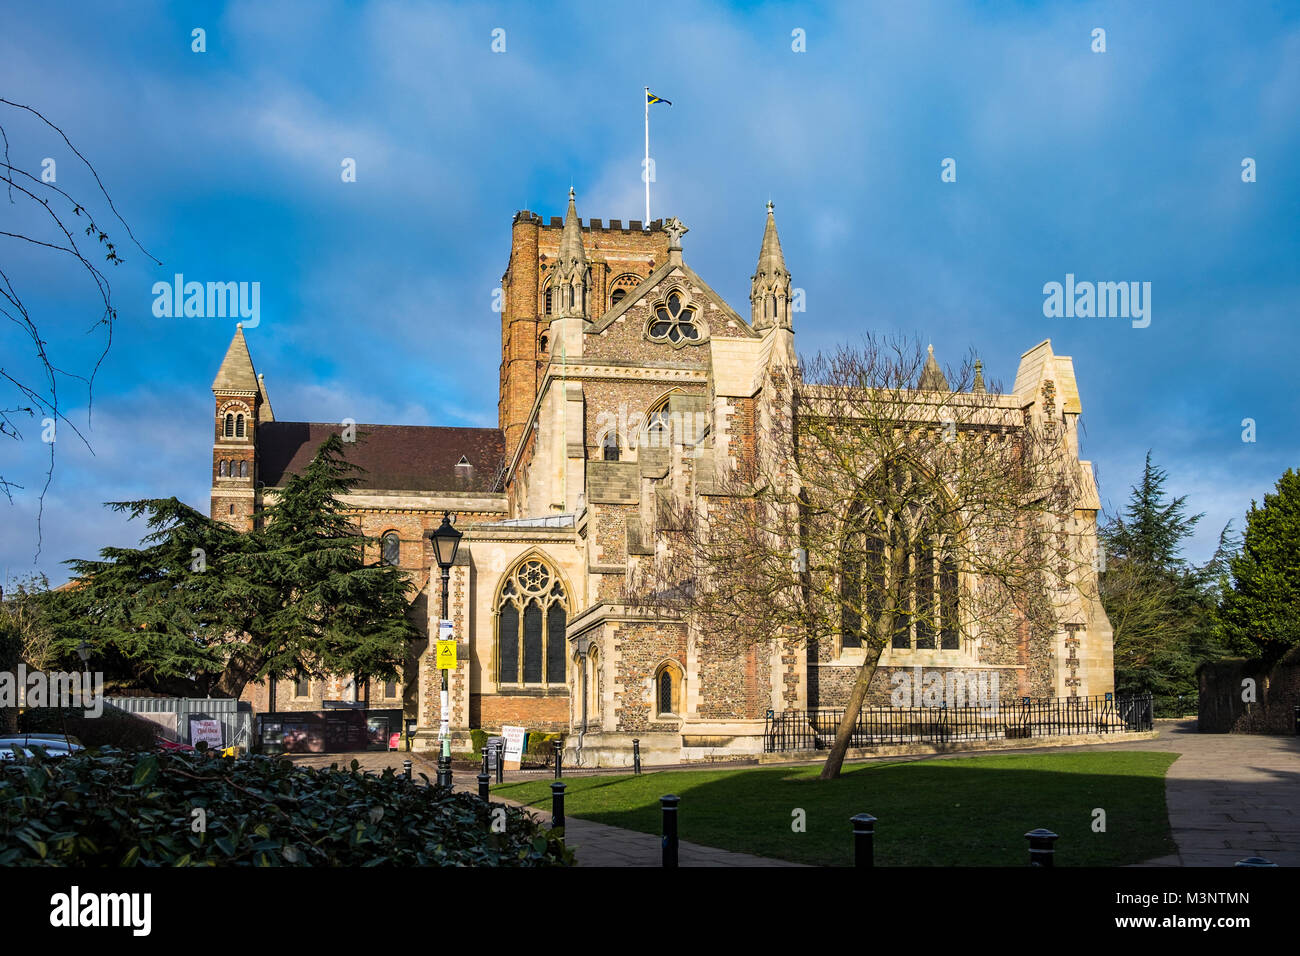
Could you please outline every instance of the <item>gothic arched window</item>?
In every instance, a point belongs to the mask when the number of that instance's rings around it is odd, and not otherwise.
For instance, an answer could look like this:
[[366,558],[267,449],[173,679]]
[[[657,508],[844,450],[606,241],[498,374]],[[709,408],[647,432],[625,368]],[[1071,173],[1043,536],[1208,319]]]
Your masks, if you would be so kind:
[[947,537],[936,529],[932,509],[912,501],[897,514],[888,515],[882,529],[875,509],[860,503],[846,518],[840,567],[841,641],[843,647],[859,647],[867,642],[886,605],[886,582],[892,582],[896,612],[890,645],[895,650],[960,650],[958,564]]
[[678,717],[682,715],[681,672],[677,664],[670,660],[660,665],[655,672],[653,684],[654,702],[654,712],[657,717]]
[[236,417],[236,433],[235,437],[241,438],[245,437],[245,416],[239,413]]
[[386,565],[395,566],[400,565],[400,538],[396,531],[390,531],[383,534],[381,538],[381,562]]
[[497,601],[497,677],[499,685],[512,686],[562,685],[566,683],[566,642],[567,610],[564,590],[557,574],[541,560],[530,559],[517,567],[503,582]]
[[234,437],[234,417],[233,413],[226,413],[224,421],[224,437]]
[[611,429],[603,438],[601,443],[603,460],[608,461],[616,462],[620,460],[620,450],[617,433]]
[[620,289],[622,288],[613,290],[611,295],[610,306],[612,308],[616,307],[628,294],[626,289]]

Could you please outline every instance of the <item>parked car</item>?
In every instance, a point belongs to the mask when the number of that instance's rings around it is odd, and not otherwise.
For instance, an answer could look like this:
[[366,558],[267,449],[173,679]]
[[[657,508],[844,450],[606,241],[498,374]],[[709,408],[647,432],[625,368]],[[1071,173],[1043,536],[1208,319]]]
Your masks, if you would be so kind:
[[61,757],[84,749],[75,738],[48,734],[16,734],[0,736],[0,760],[13,760],[18,756],[29,757],[34,756],[38,747],[48,757]]

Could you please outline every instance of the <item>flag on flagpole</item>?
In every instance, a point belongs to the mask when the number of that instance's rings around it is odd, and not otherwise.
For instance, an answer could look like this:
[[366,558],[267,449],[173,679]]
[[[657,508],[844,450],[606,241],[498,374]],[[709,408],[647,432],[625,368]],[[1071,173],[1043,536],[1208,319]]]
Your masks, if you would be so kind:
[[645,157],[643,167],[642,176],[645,186],[645,222],[648,229],[650,221],[650,182],[652,178],[652,169],[649,146],[649,108],[651,104],[662,103],[671,106],[672,102],[652,94],[647,86],[643,88],[645,93]]

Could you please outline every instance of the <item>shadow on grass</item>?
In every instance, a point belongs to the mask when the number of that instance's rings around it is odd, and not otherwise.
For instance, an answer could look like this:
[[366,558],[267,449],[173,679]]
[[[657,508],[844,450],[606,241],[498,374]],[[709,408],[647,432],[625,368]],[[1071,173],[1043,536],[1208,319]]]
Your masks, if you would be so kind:
[[[1027,859],[1026,831],[1043,826],[1059,834],[1057,865],[1113,866],[1135,863],[1174,852],[1166,811],[1164,774],[1178,755],[1159,751],[1110,751],[1063,754],[990,756],[965,759],[849,766],[837,781],[818,781],[820,766],[660,772],[631,776],[573,778],[567,782],[566,813],[575,817],[652,834],[661,832],[659,797],[672,792],[680,797],[680,837],[700,844],[798,862],[826,865],[852,865],[853,845],[850,817],[864,811],[876,816],[875,860],[881,866],[1024,866]],[[493,788],[502,797],[549,808],[549,782],[526,782]],[[1104,811],[1105,831],[1093,830],[1098,810]]]

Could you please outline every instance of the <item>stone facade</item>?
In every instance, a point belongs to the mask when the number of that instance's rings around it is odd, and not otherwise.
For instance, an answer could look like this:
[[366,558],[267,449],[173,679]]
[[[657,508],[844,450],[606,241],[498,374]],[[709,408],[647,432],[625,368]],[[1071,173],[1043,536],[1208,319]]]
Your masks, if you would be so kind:
[[[647,764],[758,753],[767,712],[842,705],[866,652],[827,640],[759,648],[621,603],[630,572],[655,549],[656,501],[667,495],[703,502],[717,474],[758,460],[761,429],[773,420],[771,381],[789,381],[795,362],[792,315],[800,300],[783,259],[770,204],[747,319],[725,302],[683,259],[679,221],[582,223],[571,191],[567,215],[549,220],[524,210],[513,218],[509,261],[503,277],[499,429],[357,426],[371,436],[356,445],[370,478],[345,501],[363,532],[391,545],[374,544],[368,558],[395,561],[412,577],[412,613],[421,623],[397,696],[418,723],[417,748],[437,746],[441,681],[430,640],[441,614],[442,583],[427,536],[449,511],[464,536],[449,582],[448,612],[458,644],[458,667],[448,675],[451,729],[461,749],[472,727],[497,732],[505,724],[567,733],[568,760],[584,765],[627,765],[635,738]],[[1085,695],[1113,691],[1110,627],[1088,581],[1078,580],[1059,597],[1060,633],[1038,635],[1018,621],[950,650],[885,650],[867,702],[888,704],[893,674],[914,669],[996,673],[1003,698]],[[215,408],[212,513],[239,528],[251,528],[266,496],[306,461],[329,425],[277,422],[262,377],[257,375],[239,330],[213,385]],[[1076,460],[1079,402],[1072,363],[1044,342],[1023,354],[1012,394],[989,397],[990,407],[1014,421],[1048,419],[1060,425],[1084,482],[1073,529],[1095,548],[1096,495],[1090,464]],[[277,705],[308,707],[353,690],[344,682],[316,682],[305,699],[286,681],[277,690]],[[265,687],[249,693],[263,707]]]

